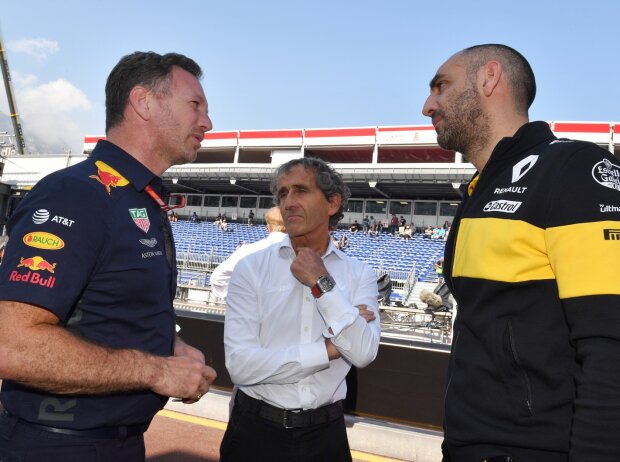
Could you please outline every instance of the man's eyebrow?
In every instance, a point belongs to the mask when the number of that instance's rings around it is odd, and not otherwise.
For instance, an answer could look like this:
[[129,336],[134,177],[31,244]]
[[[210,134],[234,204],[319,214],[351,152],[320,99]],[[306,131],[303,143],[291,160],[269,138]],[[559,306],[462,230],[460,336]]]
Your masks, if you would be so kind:
[[429,85],[431,89],[436,87],[439,80],[445,77],[445,74],[438,74],[434,76],[434,77],[429,83]]
[[305,184],[301,183],[297,184],[294,184],[283,186],[279,188],[278,188],[277,192],[279,192],[282,190],[291,190],[289,189],[295,190],[302,189],[307,187]]

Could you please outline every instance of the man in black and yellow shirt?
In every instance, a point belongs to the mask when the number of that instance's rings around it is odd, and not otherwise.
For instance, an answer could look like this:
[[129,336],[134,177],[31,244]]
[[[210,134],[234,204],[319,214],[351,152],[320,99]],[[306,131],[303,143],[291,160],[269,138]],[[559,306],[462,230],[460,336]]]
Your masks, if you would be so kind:
[[441,147],[461,152],[479,171],[470,183],[454,221],[446,249],[444,274],[458,305],[445,405],[444,461],[472,462],[489,461],[544,462],[567,461],[616,461],[620,452],[620,243],[620,162],[610,153],[590,143],[555,138],[546,122],[528,122],[528,111],[536,92],[534,75],[527,61],[517,51],[502,45],[480,45],[461,51],[444,63],[430,83],[431,92],[422,112],[431,118]]

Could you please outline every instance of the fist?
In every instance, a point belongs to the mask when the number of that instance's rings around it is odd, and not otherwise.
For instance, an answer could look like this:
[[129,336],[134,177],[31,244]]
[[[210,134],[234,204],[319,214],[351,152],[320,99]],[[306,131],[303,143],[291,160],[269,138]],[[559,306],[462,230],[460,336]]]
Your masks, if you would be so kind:
[[291,266],[291,273],[303,284],[310,287],[314,285],[320,277],[329,274],[320,255],[315,251],[306,247],[302,247],[298,249],[296,257]]

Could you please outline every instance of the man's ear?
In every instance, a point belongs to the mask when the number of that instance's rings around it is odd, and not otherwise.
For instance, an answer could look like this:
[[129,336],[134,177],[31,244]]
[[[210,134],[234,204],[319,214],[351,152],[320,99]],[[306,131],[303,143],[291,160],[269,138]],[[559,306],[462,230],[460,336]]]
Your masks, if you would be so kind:
[[333,193],[328,199],[329,205],[328,209],[328,213],[330,217],[337,213],[340,208],[342,202],[342,198],[340,194],[338,193]]
[[496,89],[501,80],[503,72],[502,64],[497,61],[490,61],[484,65],[481,71],[482,75],[481,77],[482,81],[482,93],[487,97],[491,96]]
[[129,105],[136,114],[145,121],[150,119],[151,115],[150,110],[150,105],[153,103],[152,98],[152,93],[142,86],[136,86],[130,91],[129,98]]

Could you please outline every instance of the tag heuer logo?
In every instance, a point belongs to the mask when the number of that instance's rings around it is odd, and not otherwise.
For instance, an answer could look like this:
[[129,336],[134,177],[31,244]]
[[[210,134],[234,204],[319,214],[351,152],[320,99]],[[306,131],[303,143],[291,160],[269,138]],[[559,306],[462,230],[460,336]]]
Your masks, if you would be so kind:
[[129,209],[129,212],[135,224],[142,230],[146,233],[150,227],[150,223],[147,212],[145,208],[139,209]]
[[620,229],[604,229],[604,239],[607,240],[615,240],[620,241]]

